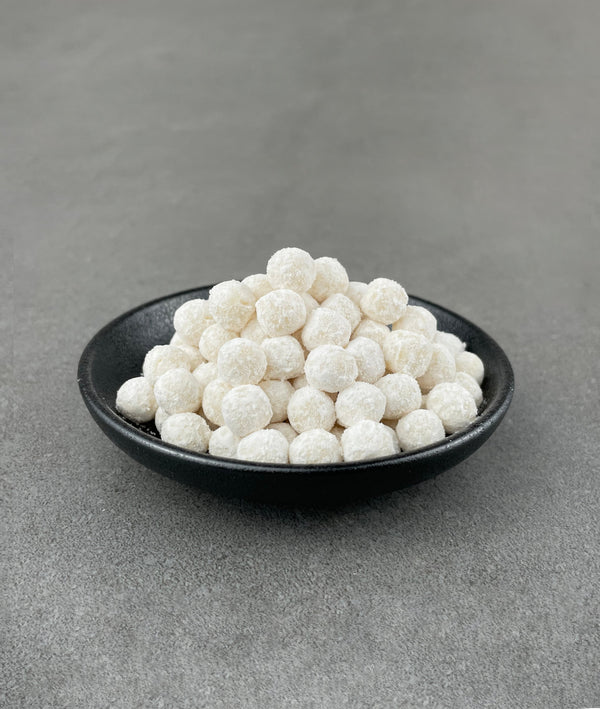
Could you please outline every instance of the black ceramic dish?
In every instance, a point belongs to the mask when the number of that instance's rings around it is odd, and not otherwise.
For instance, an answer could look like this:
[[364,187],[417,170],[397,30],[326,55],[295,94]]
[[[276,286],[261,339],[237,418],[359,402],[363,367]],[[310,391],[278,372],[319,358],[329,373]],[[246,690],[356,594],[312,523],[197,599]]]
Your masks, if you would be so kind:
[[187,299],[208,297],[210,285],[164,297],[138,307],[118,317],[98,332],[87,345],[79,362],[78,379],[82,396],[92,416],[109,438],[135,460],[147,467],[176,480],[222,495],[270,502],[300,504],[336,503],[383,493],[411,485],[436,475],[458,464],[481,446],[495,430],[509,407],[514,388],[513,372],[506,355],[496,342],[478,327],[458,315],[427,301],[411,297],[412,304],[425,306],[437,317],[439,329],[455,333],[484,361],[486,374],[483,384],[484,401],[477,420],[465,430],[447,437],[441,442],[415,452],[356,463],[343,463],[325,466],[300,466],[252,463],[193,453],[162,442],[153,426],[137,426],[126,420],[115,409],[116,391],[125,380],[139,375],[145,354],[154,345],[168,343],[173,333],[172,320],[174,311]]

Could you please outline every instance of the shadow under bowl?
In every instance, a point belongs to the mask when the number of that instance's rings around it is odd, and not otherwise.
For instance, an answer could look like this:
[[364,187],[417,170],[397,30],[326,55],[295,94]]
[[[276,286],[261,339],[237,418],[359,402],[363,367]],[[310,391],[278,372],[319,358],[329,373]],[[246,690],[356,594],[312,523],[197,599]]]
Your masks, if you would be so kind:
[[513,371],[507,356],[497,343],[480,328],[458,315],[433,303],[414,297],[409,298],[411,304],[426,307],[438,320],[438,329],[454,333],[484,362],[486,375],[482,386],[484,398],[478,417],[470,426],[438,443],[416,451],[372,460],[325,465],[303,466],[253,463],[191,452],[162,442],[153,424],[137,425],[123,418],[115,409],[116,393],[123,382],[140,374],[144,356],[155,345],[168,343],[173,333],[173,314],[182,303],[193,298],[207,298],[211,285],[163,297],[137,307],[110,322],[93,337],[83,351],[78,368],[78,381],[83,399],[94,420],[113,442],[139,463],[168,477],[219,495],[262,502],[299,505],[314,504],[340,504],[393,491],[433,477],[461,462],[477,450],[496,429],[509,407],[514,389]]

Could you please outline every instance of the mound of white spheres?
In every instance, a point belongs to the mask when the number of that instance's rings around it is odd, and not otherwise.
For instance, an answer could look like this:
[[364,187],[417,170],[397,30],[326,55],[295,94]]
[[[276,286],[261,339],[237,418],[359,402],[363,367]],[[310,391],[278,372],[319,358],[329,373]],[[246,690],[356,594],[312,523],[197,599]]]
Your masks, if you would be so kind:
[[385,457],[431,445],[473,423],[484,400],[481,385],[485,375],[483,362],[453,333],[438,331],[436,317],[424,307],[410,305],[403,286],[389,278],[376,278],[370,282],[350,281],[343,265],[333,257],[313,258],[307,251],[295,247],[278,250],[267,262],[265,272],[221,283],[211,288],[208,299],[190,299],[173,313],[174,332],[169,344],[153,346],[144,359],[141,375],[125,382],[117,392],[116,409],[126,418],[139,425],[153,421],[163,441],[191,451],[252,462],[300,465],[323,465]]

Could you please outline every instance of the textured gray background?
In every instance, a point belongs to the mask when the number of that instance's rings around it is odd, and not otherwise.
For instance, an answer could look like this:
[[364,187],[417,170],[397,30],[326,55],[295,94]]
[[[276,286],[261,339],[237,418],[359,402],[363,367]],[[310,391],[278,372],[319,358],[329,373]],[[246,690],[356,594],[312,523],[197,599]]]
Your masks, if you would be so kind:
[[[598,388],[600,224],[600,3],[594,0],[416,1],[269,0],[155,1],[4,0],[0,1],[0,214],[2,238],[2,390],[5,553],[2,598],[2,707],[62,708],[131,707],[501,707],[559,709],[600,706]],[[76,387],[77,358],[92,333],[122,311],[161,294],[262,270],[272,250],[291,243],[343,259],[354,279],[395,276],[412,292],[453,308],[483,326],[504,346],[515,367],[518,388],[508,417],[493,438],[471,459],[431,483],[336,512],[281,510],[221,501],[161,478],[133,463],[100,433],[85,410]]]

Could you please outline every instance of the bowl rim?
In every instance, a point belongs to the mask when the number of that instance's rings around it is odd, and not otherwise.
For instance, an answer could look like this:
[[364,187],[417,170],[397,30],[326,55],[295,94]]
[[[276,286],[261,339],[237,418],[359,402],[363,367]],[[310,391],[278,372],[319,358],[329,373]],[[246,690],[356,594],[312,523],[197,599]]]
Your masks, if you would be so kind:
[[347,475],[349,471],[364,472],[396,465],[408,466],[447,455],[468,445],[491,427],[492,432],[500,422],[510,405],[514,391],[514,371],[506,354],[494,338],[468,319],[443,306],[423,298],[409,294],[409,304],[431,306],[461,321],[475,334],[482,336],[496,351],[496,356],[500,361],[503,374],[498,390],[483,410],[469,426],[433,444],[416,450],[373,459],[326,464],[300,465],[246,461],[190,451],[165,442],[145,432],[123,417],[103,399],[94,386],[92,377],[95,349],[105,334],[135,314],[164,301],[193,295],[211,288],[212,284],[187,289],[155,298],[128,310],[110,321],[94,334],[85,346],[78,363],[77,378],[82,398],[89,409],[119,436],[125,436],[142,447],[178,462],[207,466],[229,472],[262,475],[266,473],[320,476]]

